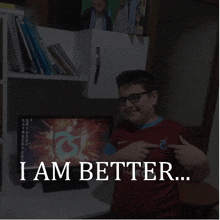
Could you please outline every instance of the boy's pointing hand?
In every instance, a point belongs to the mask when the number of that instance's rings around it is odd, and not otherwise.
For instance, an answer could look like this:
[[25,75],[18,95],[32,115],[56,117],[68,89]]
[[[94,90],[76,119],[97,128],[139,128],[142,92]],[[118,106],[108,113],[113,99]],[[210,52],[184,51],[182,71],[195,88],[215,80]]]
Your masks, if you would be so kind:
[[120,159],[120,161],[141,162],[143,162],[148,156],[150,152],[148,149],[153,148],[157,148],[160,146],[158,145],[149,143],[142,141],[136,141],[138,142],[134,142],[128,145],[124,148],[118,151],[117,154],[117,155]]
[[180,134],[179,138],[182,145],[171,145],[173,144],[168,145],[168,148],[173,148],[174,150],[175,156],[179,163],[181,165],[190,170],[192,167],[197,166],[201,166],[205,163],[207,162],[207,156],[200,150],[196,147],[192,145],[185,140],[184,140],[182,136]]

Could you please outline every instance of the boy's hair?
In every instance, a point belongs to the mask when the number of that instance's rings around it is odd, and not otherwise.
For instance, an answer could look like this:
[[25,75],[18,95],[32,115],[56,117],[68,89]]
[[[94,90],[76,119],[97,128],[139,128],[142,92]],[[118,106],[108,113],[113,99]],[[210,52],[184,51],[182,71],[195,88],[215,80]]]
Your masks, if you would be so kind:
[[130,71],[125,71],[116,77],[116,81],[118,88],[118,89],[122,86],[138,85],[137,84],[141,85],[145,88],[146,92],[148,92],[150,93],[155,90],[159,90],[160,88],[160,86],[157,79],[151,74],[150,75],[147,71],[141,70],[128,70]]

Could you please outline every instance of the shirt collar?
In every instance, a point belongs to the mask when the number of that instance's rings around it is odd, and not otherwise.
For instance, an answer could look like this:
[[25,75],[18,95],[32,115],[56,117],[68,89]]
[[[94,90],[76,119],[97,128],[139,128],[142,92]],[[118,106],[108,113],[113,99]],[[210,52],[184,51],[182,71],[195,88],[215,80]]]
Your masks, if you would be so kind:
[[161,122],[163,119],[164,118],[160,117],[158,119],[150,123],[148,123],[144,125],[142,125],[134,124],[136,128],[141,129],[141,130],[147,128],[151,127]]

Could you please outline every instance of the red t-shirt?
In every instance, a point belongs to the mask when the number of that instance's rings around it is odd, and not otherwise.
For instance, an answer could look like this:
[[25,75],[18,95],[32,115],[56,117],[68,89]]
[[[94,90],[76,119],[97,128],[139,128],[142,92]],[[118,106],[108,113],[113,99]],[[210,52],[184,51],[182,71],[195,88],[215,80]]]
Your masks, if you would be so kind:
[[[118,215],[121,218],[170,218],[181,217],[181,210],[182,204],[180,199],[176,180],[171,181],[166,174],[164,175],[165,181],[157,181],[160,177],[160,167],[159,162],[170,162],[174,168],[178,161],[175,158],[173,150],[168,148],[165,150],[158,148],[156,149],[150,149],[150,154],[145,162],[156,162],[157,167],[149,165],[148,170],[154,167],[154,172],[158,179],[153,181],[144,180],[144,168],[136,168],[136,177],[137,181],[131,181],[132,175],[131,171],[124,169],[120,176],[121,181],[115,181],[115,187],[113,195],[113,202],[111,206],[111,211]],[[181,134],[185,137],[188,136],[184,126],[176,122],[164,119],[156,125],[141,130],[136,128],[130,121],[124,121],[120,123],[111,138],[111,143],[115,146],[117,151],[125,147],[132,142],[141,141],[159,145],[161,140],[165,140],[169,144],[181,144],[179,138]],[[174,174],[174,169],[171,169],[170,173],[174,179],[178,174]],[[164,167],[165,171],[169,167]]]

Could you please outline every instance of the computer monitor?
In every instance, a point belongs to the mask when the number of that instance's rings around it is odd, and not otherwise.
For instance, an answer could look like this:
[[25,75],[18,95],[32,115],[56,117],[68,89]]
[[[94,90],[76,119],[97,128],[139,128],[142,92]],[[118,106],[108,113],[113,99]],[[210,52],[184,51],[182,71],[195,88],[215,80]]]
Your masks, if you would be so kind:
[[[38,169],[41,162],[43,162],[49,173],[52,169],[52,162],[57,162],[58,166],[62,168],[66,162],[70,162],[70,166],[73,168],[79,168],[80,164],[79,162],[93,162],[97,161],[105,146],[109,139],[112,127],[112,122],[113,120],[111,116],[96,116],[82,117],[70,116],[66,117],[62,116],[20,116],[18,120],[19,129],[18,130],[18,166],[21,167],[20,162],[25,162],[24,170],[28,172]],[[78,177],[74,179],[76,182],[79,175],[74,174]],[[45,184],[46,180],[42,183]],[[51,188],[50,184],[49,188]]]

